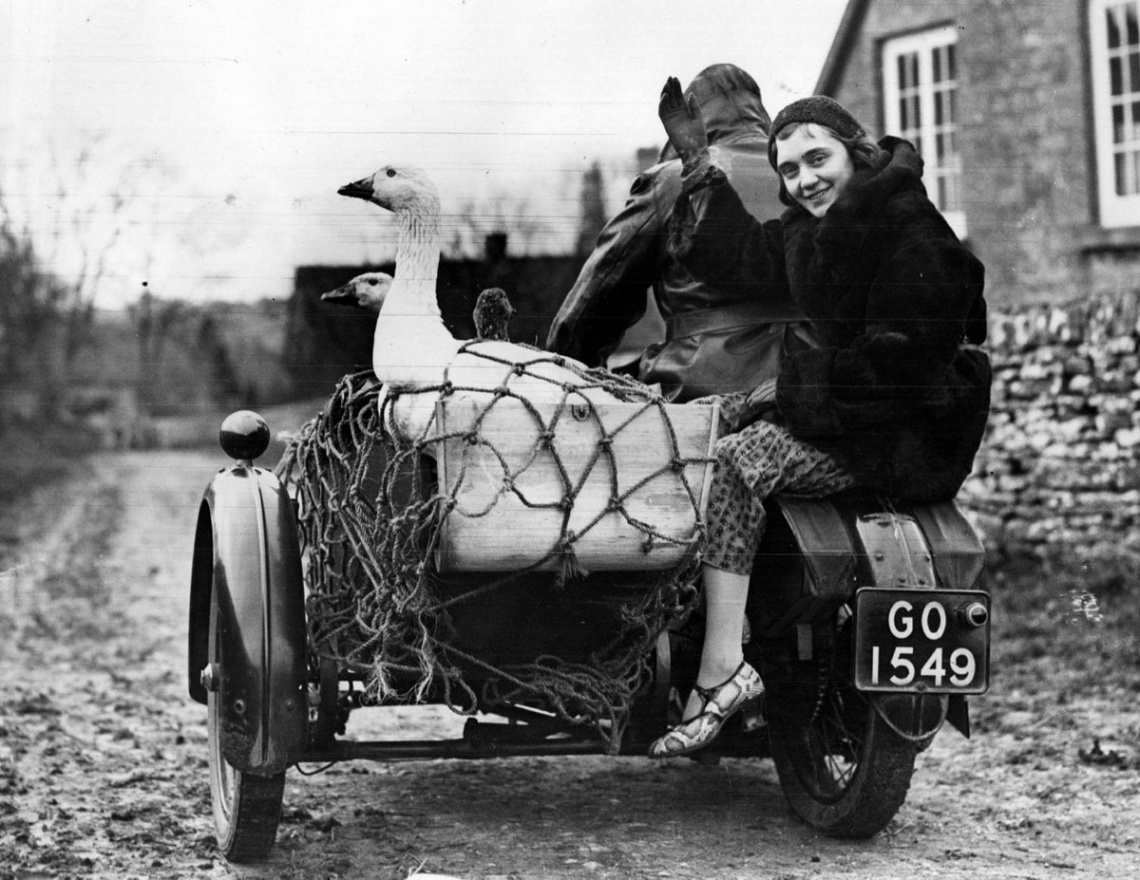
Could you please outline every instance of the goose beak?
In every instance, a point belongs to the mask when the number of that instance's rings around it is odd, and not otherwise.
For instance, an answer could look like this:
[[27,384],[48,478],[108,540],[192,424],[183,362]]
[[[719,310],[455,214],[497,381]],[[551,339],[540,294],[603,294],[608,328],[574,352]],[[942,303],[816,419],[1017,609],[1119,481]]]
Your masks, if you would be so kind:
[[334,290],[322,294],[320,298],[322,301],[340,304],[355,304],[356,300],[355,293],[350,289],[352,285],[345,285]]
[[355,198],[370,200],[373,194],[371,178],[366,178],[347,184],[341,187],[337,191],[339,195]]

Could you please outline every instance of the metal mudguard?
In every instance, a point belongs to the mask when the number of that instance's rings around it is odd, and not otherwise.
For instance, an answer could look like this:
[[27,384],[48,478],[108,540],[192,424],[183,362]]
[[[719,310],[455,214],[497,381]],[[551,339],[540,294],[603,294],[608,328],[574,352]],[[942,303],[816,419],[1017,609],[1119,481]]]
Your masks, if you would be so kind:
[[[856,528],[870,582],[883,587],[905,582],[913,586],[957,590],[976,588],[984,566],[984,547],[979,537],[953,500],[927,504],[891,504],[889,512],[859,517]],[[947,719],[965,736],[970,736],[966,696],[902,695],[877,694],[870,699],[881,716],[899,735],[926,746]]]
[[210,660],[209,641],[211,598],[216,592],[218,657],[209,686],[215,693],[220,715],[221,749],[227,761],[238,771],[267,775],[278,773],[294,762],[306,745],[306,634],[303,586],[295,511],[283,486],[272,473],[243,463],[219,471],[205,492],[198,518],[191,581],[188,672],[191,698],[205,704],[209,693],[201,675]]
[[[824,498],[780,497],[770,500],[770,537],[767,533],[758,558],[767,593],[776,597],[775,608],[761,610],[762,635],[775,636],[796,624],[816,624],[827,621],[838,606],[852,595],[857,586],[890,586],[902,583],[933,589],[976,589],[984,566],[984,546],[954,500],[924,504],[885,500],[871,493],[857,492]],[[917,694],[879,694],[869,697],[882,717],[901,735],[925,744],[947,720],[967,737],[970,733],[965,696],[924,696]]]

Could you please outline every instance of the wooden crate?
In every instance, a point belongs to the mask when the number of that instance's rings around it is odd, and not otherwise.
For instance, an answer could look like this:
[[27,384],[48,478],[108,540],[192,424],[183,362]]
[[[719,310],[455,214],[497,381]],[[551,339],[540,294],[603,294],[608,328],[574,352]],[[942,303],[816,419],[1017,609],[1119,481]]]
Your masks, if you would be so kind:
[[[441,493],[457,502],[444,521],[436,559],[440,571],[510,571],[531,566],[561,546],[563,535],[572,532],[576,561],[587,570],[662,570],[677,564],[696,537],[706,504],[718,412],[716,406],[630,403],[591,403],[575,394],[567,402],[547,401],[530,404],[508,397],[492,401],[490,394],[456,394],[437,404],[438,428],[443,448],[437,455]],[[540,569],[556,569],[563,561],[557,552]],[[614,498],[623,498],[624,514],[610,506]],[[646,525],[660,535],[656,538],[630,520]],[[568,511],[562,501],[568,497],[574,498]],[[678,471],[672,467],[674,460],[685,461]]]

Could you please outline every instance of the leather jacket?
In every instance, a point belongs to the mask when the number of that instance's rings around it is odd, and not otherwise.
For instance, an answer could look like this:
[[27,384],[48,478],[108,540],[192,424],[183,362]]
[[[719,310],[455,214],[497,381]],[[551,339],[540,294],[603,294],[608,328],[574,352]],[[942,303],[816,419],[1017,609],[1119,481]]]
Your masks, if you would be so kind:
[[[807,338],[801,313],[782,286],[766,290],[753,285],[713,284],[697,279],[669,255],[666,247],[669,217],[681,189],[681,162],[676,159],[655,165],[635,178],[625,208],[608,222],[554,320],[546,348],[600,366],[620,343],[623,333],[645,313],[647,290],[652,289],[657,307],[666,324],[665,339],[650,345],[637,362],[637,377],[648,384],[659,384],[665,397],[681,402],[708,395],[750,390],[777,376],[785,347]],[[767,161],[766,114],[759,95],[747,90],[714,91],[700,104],[712,153],[750,213],[760,222],[779,217],[784,207],[778,202],[778,182]]]

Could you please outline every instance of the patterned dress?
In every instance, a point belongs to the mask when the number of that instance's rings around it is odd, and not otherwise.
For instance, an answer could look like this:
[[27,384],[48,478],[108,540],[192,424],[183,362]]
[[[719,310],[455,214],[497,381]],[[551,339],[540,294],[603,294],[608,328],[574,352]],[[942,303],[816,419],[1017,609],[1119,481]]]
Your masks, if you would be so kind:
[[[742,575],[750,574],[766,524],[763,501],[775,492],[791,492],[802,495],[822,496],[854,487],[859,483],[836,458],[795,437],[784,427],[761,418],[738,430],[739,414],[747,408],[748,394],[733,394],[716,398],[721,405],[721,436],[715,447],[716,458],[706,514],[709,536],[703,561],[711,567]],[[711,402],[711,397],[698,402]]]

